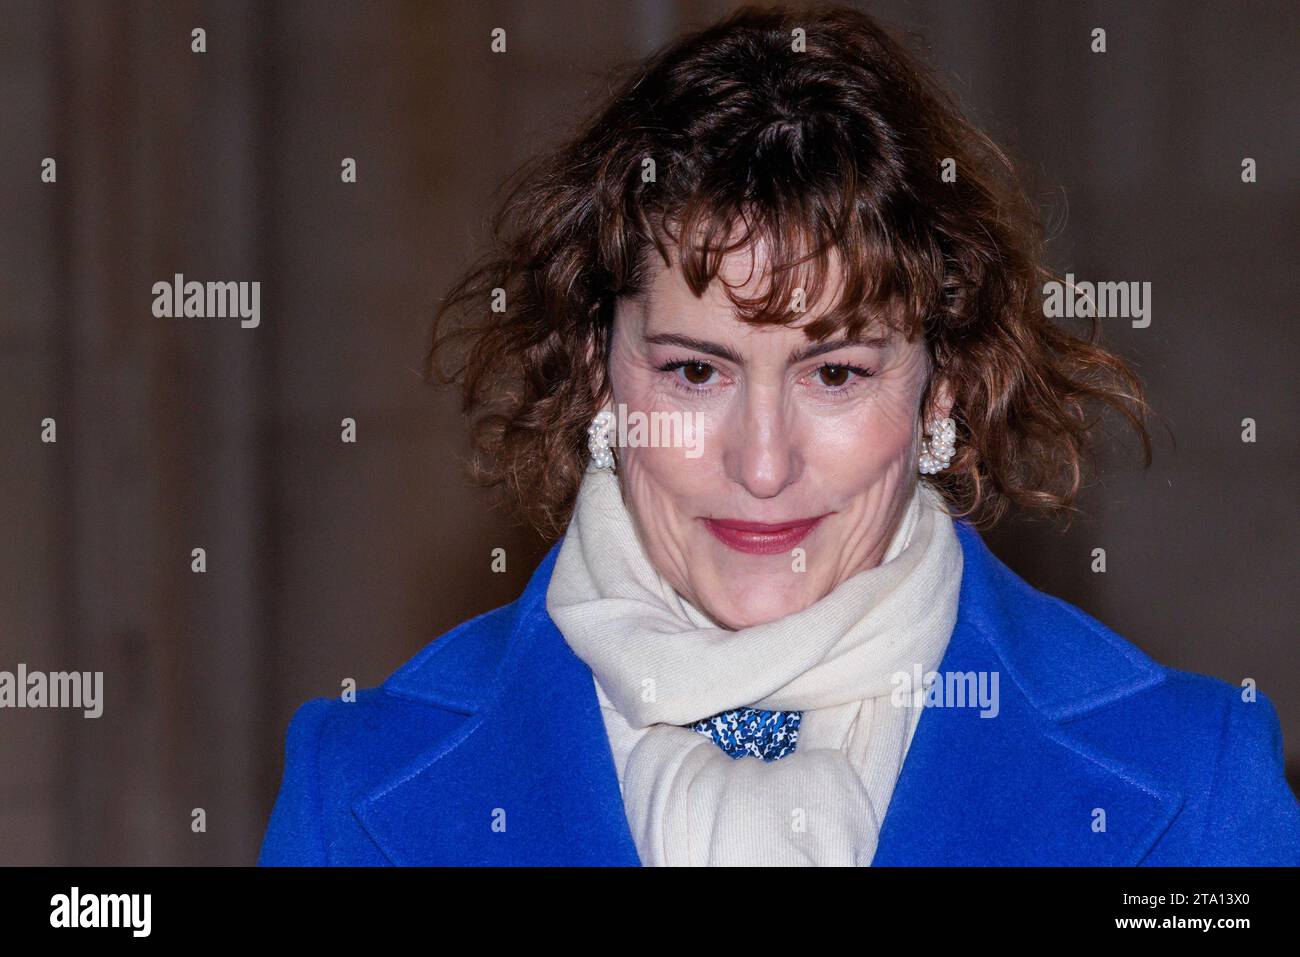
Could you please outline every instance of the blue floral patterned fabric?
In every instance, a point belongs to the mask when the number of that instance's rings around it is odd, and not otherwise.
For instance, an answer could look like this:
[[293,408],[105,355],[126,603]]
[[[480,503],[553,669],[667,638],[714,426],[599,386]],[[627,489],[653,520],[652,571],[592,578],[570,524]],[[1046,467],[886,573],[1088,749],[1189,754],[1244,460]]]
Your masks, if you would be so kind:
[[802,718],[802,711],[757,710],[751,707],[741,709],[726,711],[691,724],[691,729],[711,737],[720,748],[734,759],[749,755],[761,758],[765,762],[775,761],[793,752],[797,746],[799,725]]

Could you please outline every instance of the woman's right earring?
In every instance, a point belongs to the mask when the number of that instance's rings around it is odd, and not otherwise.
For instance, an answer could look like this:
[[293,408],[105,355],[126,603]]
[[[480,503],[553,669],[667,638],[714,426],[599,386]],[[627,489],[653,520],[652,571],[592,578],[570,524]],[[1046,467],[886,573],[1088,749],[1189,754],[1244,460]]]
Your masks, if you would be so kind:
[[919,461],[919,471],[923,474],[935,474],[948,467],[955,453],[956,426],[954,421],[950,416],[931,422],[926,438],[922,440]]
[[588,448],[591,455],[591,464],[597,469],[603,469],[613,472],[615,468],[615,460],[610,446],[609,433],[614,423],[614,414],[609,410],[601,410],[593,419],[592,424],[587,428],[588,440]]

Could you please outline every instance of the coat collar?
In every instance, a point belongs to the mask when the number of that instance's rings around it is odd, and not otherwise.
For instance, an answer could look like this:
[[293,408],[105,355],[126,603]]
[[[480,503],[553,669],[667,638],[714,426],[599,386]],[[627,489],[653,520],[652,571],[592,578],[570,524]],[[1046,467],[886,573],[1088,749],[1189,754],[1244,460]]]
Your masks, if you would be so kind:
[[[881,828],[874,864],[1018,864],[1133,865],[1144,857],[1179,810],[1184,797],[1169,783],[1102,751],[1071,729],[1070,721],[1163,682],[1163,669],[1117,635],[1064,602],[1033,589],[993,555],[974,528],[961,519],[956,524],[964,560],[957,621],[938,673],[999,673],[999,715],[984,719],[977,708],[929,707],[921,717]],[[352,806],[358,821],[394,864],[640,864],[631,836],[590,670],[570,649],[545,610],[545,594],[560,546],[547,552],[518,601],[461,624],[393,675],[382,687],[387,693],[465,715],[461,725],[397,773],[365,792]],[[1105,814],[1105,831],[1093,828],[1099,810]]]

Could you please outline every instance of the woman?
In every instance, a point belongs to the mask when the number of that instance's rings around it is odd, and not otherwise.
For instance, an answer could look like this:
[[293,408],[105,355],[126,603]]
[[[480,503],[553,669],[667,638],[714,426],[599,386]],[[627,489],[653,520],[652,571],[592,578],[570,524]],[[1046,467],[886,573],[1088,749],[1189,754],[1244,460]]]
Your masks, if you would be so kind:
[[461,342],[454,373],[475,421],[476,477],[507,489],[523,514],[555,542],[518,600],[461,624],[352,703],[318,698],[302,706],[289,726],[285,774],[260,857],[262,864],[1076,865],[1300,864],[1300,810],[1282,775],[1279,722],[1272,705],[1214,678],[1167,669],[1079,609],[1031,588],[990,553],[978,533],[1013,507],[1068,514],[1082,482],[1095,405],[1119,410],[1150,451],[1141,386],[1123,360],[1049,322],[1042,311],[1041,228],[1007,161],[901,47],[861,12],[743,11],[647,60],[576,137],[530,170],[496,219],[497,248],[450,295],[435,324],[431,371]]

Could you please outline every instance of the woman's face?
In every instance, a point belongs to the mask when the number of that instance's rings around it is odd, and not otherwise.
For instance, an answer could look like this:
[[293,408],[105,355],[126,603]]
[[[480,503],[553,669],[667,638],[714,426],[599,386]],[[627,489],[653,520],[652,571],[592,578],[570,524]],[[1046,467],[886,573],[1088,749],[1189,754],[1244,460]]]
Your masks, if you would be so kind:
[[[811,304],[796,326],[753,327],[734,317],[731,304],[716,281],[697,300],[675,264],[670,270],[655,256],[645,297],[618,302],[609,359],[615,412],[698,422],[700,431],[682,448],[639,444],[615,448],[623,496],[651,561],[677,592],[724,627],[736,629],[762,623],[805,609],[857,572],[878,565],[913,493],[921,432],[919,407],[930,366],[923,340],[907,343],[895,332],[882,341],[845,342],[836,335],[816,345],[799,328],[821,313]],[[762,255],[740,250],[724,260],[722,274],[745,295],[757,295],[762,281]],[[932,414],[946,415],[952,402],[943,388]]]

